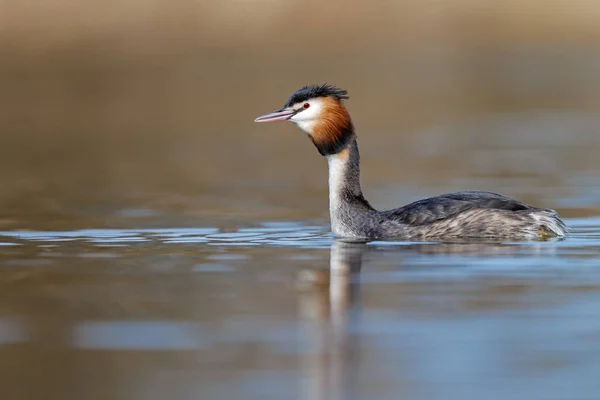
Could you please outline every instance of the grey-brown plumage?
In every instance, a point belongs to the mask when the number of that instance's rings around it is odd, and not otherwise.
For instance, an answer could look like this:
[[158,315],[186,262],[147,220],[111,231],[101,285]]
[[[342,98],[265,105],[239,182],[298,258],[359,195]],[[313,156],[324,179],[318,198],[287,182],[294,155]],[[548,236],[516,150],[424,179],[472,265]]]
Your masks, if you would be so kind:
[[347,98],[347,92],[329,85],[313,86],[303,88],[291,95],[285,107],[275,112],[258,118],[258,122],[281,119],[282,113],[287,113],[289,121],[294,122],[307,133],[321,154],[327,157],[329,165],[330,216],[333,233],[336,237],[354,239],[399,239],[422,240],[473,238],[520,240],[532,240],[564,236],[569,230],[554,210],[534,207],[495,193],[476,191],[469,191],[446,194],[418,201],[393,210],[379,211],[373,208],[364,197],[360,183],[360,159],[356,137],[351,119],[341,100]]
[[541,239],[564,236],[568,229],[553,210],[533,207],[495,193],[476,191],[469,191],[446,194],[417,201],[396,209],[381,211],[374,209],[363,196],[360,184],[360,159],[357,142],[354,138],[344,153],[328,156],[330,168],[330,201],[330,212],[333,232],[335,236],[366,239],[387,239],[392,238],[418,240],[449,239],[456,238],[496,238],[518,240]]

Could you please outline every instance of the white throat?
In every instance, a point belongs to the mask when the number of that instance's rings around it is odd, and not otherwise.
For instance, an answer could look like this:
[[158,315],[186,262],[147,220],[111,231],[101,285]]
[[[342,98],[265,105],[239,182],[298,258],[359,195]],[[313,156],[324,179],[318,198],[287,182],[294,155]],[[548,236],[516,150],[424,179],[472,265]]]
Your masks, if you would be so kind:
[[342,212],[342,191],[344,187],[348,158],[338,154],[334,154],[327,156],[329,175],[329,198],[331,227],[334,236],[341,237],[350,236],[350,230],[342,222],[340,213]]
[[314,131],[314,126],[316,125],[316,121],[314,120],[298,120],[296,121],[291,121],[293,122],[302,130],[310,135],[313,135]]

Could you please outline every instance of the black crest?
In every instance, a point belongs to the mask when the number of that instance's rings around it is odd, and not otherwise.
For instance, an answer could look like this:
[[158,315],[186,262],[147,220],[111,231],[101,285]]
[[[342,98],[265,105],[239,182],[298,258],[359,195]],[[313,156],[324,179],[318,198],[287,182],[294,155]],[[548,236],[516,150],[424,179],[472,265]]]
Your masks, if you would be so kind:
[[313,98],[324,97],[333,97],[339,100],[348,99],[347,91],[328,84],[324,84],[322,85],[309,85],[302,88],[293,93],[289,98],[285,106],[285,107],[289,107],[294,104],[306,101]]

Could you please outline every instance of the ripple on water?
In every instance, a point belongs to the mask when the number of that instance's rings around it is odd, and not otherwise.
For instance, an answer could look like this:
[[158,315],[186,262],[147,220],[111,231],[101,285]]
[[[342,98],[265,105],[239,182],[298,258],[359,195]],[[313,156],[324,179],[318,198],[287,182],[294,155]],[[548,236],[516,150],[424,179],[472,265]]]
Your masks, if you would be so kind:
[[198,264],[192,268],[194,272],[213,272],[217,273],[228,272],[232,272],[236,270],[232,265],[217,263],[204,263],[202,264]]
[[[597,332],[595,305],[600,292],[600,219],[592,223],[587,220],[568,221],[575,233],[563,241],[512,243],[460,243],[376,241],[364,246],[334,246],[328,226],[288,224],[240,229],[234,232],[208,228],[121,230],[88,230],[61,232],[0,232],[2,242],[25,245],[21,249],[33,249],[35,254],[1,263],[8,273],[14,273],[12,267],[38,266],[22,281],[37,290],[37,271],[57,266],[63,270],[49,281],[52,288],[59,282],[60,295],[43,288],[43,297],[56,296],[62,310],[68,300],[80,305],[86,314],[69,321],[68,347],[114,354],[193,352],[208,356],[212,362],[249,347],[279,357],[312,356],[323,342],[329,352],[332,335],[346,320],[349,337],[360,337],[361,349],[388,354],[413,351],[411,358],[426,355],[434,372],[442,354],[460,364],[466,353],[478,361],[482,348],[501,349],[514,345],[506,333],[517,332],[519,337],[530,337],[534,347],[540,343],[554,350],[561,343],[583,343],[568,332],[579,322],[582,332]],[[320,289],[334,281],[326,267],[337,262],[350,265],[357,261],[362,268],[359,277],[362,302],[347,315],[338,307],[346,298],[331,295],[344,285],[330,286],[331,292]],[[20,319],[0,320],[0,344],[36,341],[33,328]],[[294,291],[292,280],[304,267],[326,272],[299,289]],[[444,361],[440,381],[455,370]],[[589,308],[573,308],[574,300],[588,303]],[[504,351],[485,355],[503,361]],[[67,258],[89,257],[83,263],[78,260],[69,265]],[[8,275],[7,287],[22,274]],[[328,317],[337,329],[324,329]],[[97,274],[84,273],[88,262]],[[563,332],[548,340],[547,331]],[[91,285],[95,278],[111,285]],[[264,379],[267,383],[282,377],[269,375]],[[583,344],[586,353],[594,349],[593,344]],[[108,318],[102,321],[102,307],[106,307]],[[322,331],[324,341],[312,339]],[[529,322],[534,312],[537,326]]]
[[[16,246],[27,243],[40,243],[45,247],[53,243],[79,241],[93,244],[98,247],[122,247],[154,241],[166,244],[206,244],[212,246],[230,247],[235,246],[245,247],[268,246],[278,247],[319,248],[325,249],[331,247],[332,239],[328,226],[304,225],[300,223],[284,222],[264,223],[259,226],[241,228],[236,231],[221,231],[215,227],[151,229],[88,229],[68,231],[54,231],[0,232],[1,241],[0,246]],[[521,243],[513,243],[512,245],[521,246],[529,252],[535,249],[546,252],[550,249],[574,253],[578,251],[589,253],[595,251],[594,247],[600,247],[600,218],[566,220],[573,232],[566,240],[556,241]],[[414,246],[413,242],[399,241],[375,241],[369,245],[381,247]],[[419,242],[419,246],[439,246],[439,242]]]
[[244,254],[235,254],[224,253],[220,254],[214,254],[207,257],[207,259],[212,260],[232,261],[241,260],[245,260],[249,258],[249,256]]
[[75,328],[73,336],[73,347],[87,349],[120,350],[193,350],[207,347],[209,343],[206,341],[207,335],[202,333],[199,325],[186,322],[156,321],[85,321],[78,324]]

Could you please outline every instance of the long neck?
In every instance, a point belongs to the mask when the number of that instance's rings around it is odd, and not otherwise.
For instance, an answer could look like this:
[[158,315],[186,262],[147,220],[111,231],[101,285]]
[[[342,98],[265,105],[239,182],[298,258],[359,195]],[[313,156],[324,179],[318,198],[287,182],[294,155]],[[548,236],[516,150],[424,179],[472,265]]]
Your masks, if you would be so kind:
[[365,219],[371,216],[376,212],[364,198],[360,182],[360,157],[355,136],[353,135],[344,149],[335,154],[328,155],[330,214],[332,229],[335,236],[357,236],[357,233],[364,229]]
[[329,179],[330,199],[340,200],[345,197],[363,197],[360,181],[360,156],[356,139],[352,138],[344,149],[335,154],[327,155],[329,170]]

